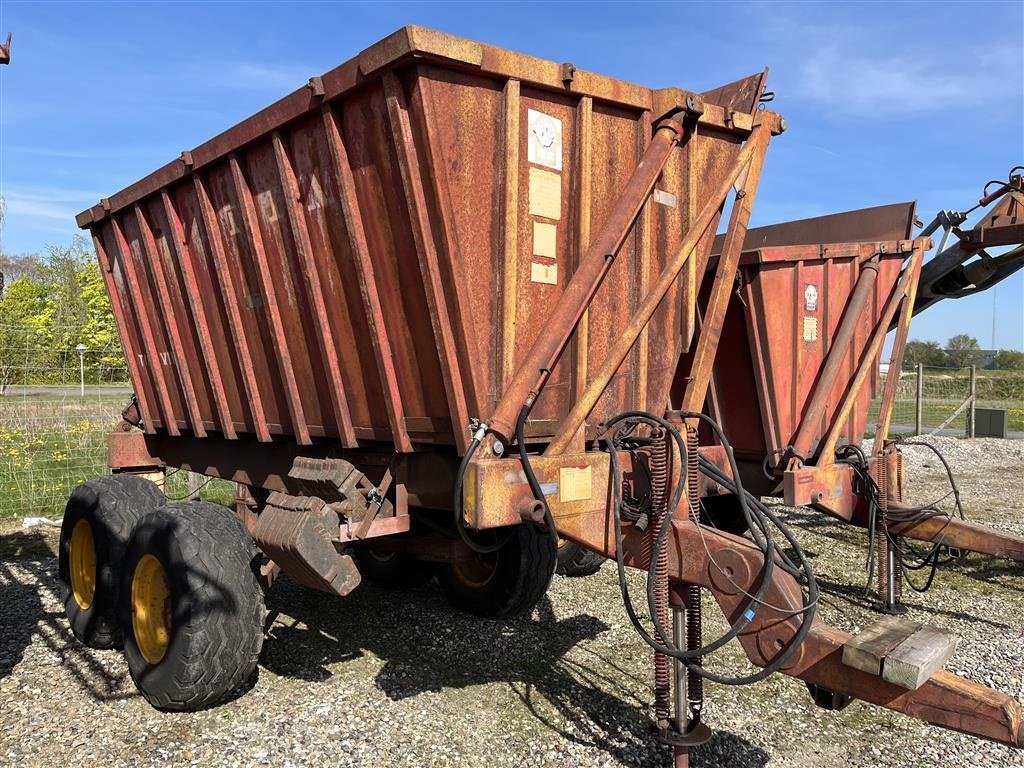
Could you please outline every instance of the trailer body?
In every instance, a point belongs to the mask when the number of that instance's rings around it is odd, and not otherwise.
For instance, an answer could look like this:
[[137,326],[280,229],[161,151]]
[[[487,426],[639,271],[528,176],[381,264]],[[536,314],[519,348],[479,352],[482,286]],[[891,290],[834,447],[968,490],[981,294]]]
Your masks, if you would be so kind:
[[[490,411],[576,269],[595,222],[601,222],[650,141],[653,123],[683,97],[674,88],[657,91],[586,73],[426,30],[409,27],[78,217],[91,230],[107,276],[147,432],[290,440],[304,445],[323,438],[350,448],[386,442],[402,453],[427,445],[466,446],[468,421]],[[711,128],[675,150],[591,308],[583,334],[576,334],[531,417],[530,437],[551,436],[616,331],[616,318],[629,313],[710,189],[738,154],[741,136]],[[665,404],[679,354],[691,337],[695,268],[688,269],[602,397],[594,417]],[[710,102],[752,120],[764,73],[712,93]]]
[[[842,665],[847,634],[814,620],[813,574],[803,586],[764,545],[699,524],[703,497],[742,486],[727,442],[749,463],[763,464],[793,502],[814,504],[850,520],[861,497],[850,467],[834,464],[838,444],[859,440],[886,330],[897,323],[893,362],[898,370],[926,241],[911,239],[906,217],[887,211],[904,233],[850,243],[838,221],[766,234],[747,227],[769,141],[786,129],[781,116],[761,108],[766,71],[707,92],[646,88],[417,27],[406,27],[240,124],[79,215],[78,224],[92,233],[137,395],[111,439],[110,466],[117,472],[144,472],[170,465],[235,480],[248,490],[242,516],[265,557],[263,577],[279,568],[305,584],[344,595],[360,581],[350,551],[447,562],[473,585],[466,563],[496,570],[503,561],[466,534],[500,528],[498,552],[524,530],[545,529],[654,575],[656,612],[665,623],[670,599],[699,613],[700,588],[711,590],[752,662],[807,681],[818,702],[840,708],[853,696],[1007,744],[1024,743],[1019,703],[941,670],[911,691]],[[877,475],[881,504],[898,502],[899,454],[886,442],[892,378],[883,391],[878,443],[864,469]],[[658,728],[683,765],[693,737],[685,711],[668,723],[668,658],[663,647],[655,655]],[[650,505],[651,528],[621,516],[622,486]],[[667,413],[632,436],[609,435],[608,427],[637,412]],[[144,593],[173,597],[153,576]],[[715,437],[701,411],[723,424],[727,434]],[[437,512],[446,513],[452,536],[440,535]],[[654,529],[666,533],[666,547],[652,548]],[[667,508],[671,483],[680,491],[676,508]],[[432,533],[411,525],[418,514]],[[677,691],[686,672],[675,664]],[[202,511],[180,517],[197,525]]]

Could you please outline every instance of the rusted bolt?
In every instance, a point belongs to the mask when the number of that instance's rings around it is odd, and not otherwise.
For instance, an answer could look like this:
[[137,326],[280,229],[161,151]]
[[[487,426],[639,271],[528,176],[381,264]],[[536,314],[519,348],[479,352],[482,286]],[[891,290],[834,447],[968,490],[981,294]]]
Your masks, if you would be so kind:
[[541,522],[544,518],[544,506],[538,499],[525,499],[519,503],[518,511],[519,515],[524,521],[537,522]]
[[194,163],[191,151],[183,151],[180,156],[180,159],[186,168],[186,169],[190,169],[193,167]]
[[325,94],[325,91],[321,77],[317,76],[315,77],[311,77],[308,84],[313,96],[317,98],[323,98]]
[[685,104],[687,111],[693,114],[700,115],[704,113],[704,108],[703,104],[695,95],[690,94],[686,96]]

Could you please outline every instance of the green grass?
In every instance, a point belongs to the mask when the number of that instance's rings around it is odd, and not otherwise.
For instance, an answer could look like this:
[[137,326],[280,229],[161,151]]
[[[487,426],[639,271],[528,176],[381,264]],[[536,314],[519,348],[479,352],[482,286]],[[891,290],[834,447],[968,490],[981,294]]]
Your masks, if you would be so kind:
[[[61,517],[68,496],[75,485],[90,478],[107,473],[107,435],[118,423],[127,398],[123,395],[88,395],[84,398],[68,395],[13,396],[0,398],[0,517],[44,516]],[[234,494],[234,483],[220,480],[212,480],[201,489],[201,498],[231,504]],[[185,473],[169,473],[166,490],[170,498],[184,498],[188,493]]]

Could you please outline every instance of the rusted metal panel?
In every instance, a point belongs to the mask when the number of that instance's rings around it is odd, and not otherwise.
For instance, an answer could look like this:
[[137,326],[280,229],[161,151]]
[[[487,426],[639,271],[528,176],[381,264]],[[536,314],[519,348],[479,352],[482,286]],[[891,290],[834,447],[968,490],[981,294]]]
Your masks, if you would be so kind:
[[[606,221],[665,113],[686,108],[695,95],[678,89],[651,90],[418,28],[407,28],[79,216],[110,254],[112,288],[118,291],[126,349],[135,349],[133,378],[150,429],[269,441],[279,436],[306,446],[322,438],[352,448],[387,442],[403,453],[428,445],[466,447],[468,418],[495,410],[593,245],[591,232]],[[550,438],[603,365],[619,336],[621,318],[636,314],[644,288],[659,275],[708,194],[728,171],[753,127],[762,75],[717,89],[704,106],[687,112],[686,141],[664,147],[661,179],[655,171],[643,186],[658,186],[654,199],[639,195],[621,242],[597,244],[620,251],[577,333],[570,333],[526,430],[532,440]],[[694,283],[712,241],[705,234],[695,249],[697,264],[687,268],[616,367],[587,421],[588,425],[629,407],[663,410],[688,322],[675,294],[679,283]]]
[[[816,453],[863,358],[886,299],[900,277],[903,264],[912,248],[912,241],[894,241],[805,246],[777,246],[745,252],[741,258],[740,296],[733,297],[723,330],[722,343],[731,348],[749,348],[749,357],[722,354],[715,358],[719,403],[724,425],[737,451],[755,457],[771,456],[772,465],[779,463],[789,446],[799,455],[809,457]],[[869,366],[868,382],[874,384],[859,391],[846,420],[837,433],[841,441],[858,441],[865,431],[869,402],[878,377],[877,352]],[[850,307],[860,275],[877,264],[877,276],[862,283],[860,301]]]
[[[823,243],[846,243],[872,241],[904,240],[912,237],[916,206],[915,201],[879,206],[781,223],[750,229],[744,242],[744,252],[774,246],[817,245]],[[716,254],[721,252],[724,236],[718,236],[712,249]]]

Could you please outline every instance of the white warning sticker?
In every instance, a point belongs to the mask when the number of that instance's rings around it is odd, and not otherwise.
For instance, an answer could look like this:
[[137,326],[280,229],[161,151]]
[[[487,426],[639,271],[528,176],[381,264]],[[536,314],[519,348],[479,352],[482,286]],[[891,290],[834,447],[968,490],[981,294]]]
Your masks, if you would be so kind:
[[674,208],[677,206],[677,199],[675,195],[669,192],[655,188],[652,195],[654,201],[662,205]]
[[529,162],[548,167],[560,171],[562,170],[562,124],[560,120],[544,113],[528,109],[528,158]]
[[531,262],[531,282],[553,285],[557,284],[557,265],[537,262]]

